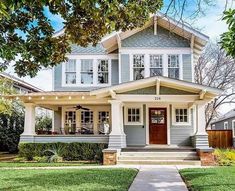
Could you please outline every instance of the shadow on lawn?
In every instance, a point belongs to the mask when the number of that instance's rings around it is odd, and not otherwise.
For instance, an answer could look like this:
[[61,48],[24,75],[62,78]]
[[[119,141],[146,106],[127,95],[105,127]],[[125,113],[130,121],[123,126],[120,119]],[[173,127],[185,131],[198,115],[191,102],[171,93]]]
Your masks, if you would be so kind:
[[135,175],[132,175],[135,173],[126,172],[116,169],[114,173],[113,170],[107,169],[103,170],[91,169],[85,170],[50,170],[52,171],[46,170],[39,170],[31,171],[29,175],[26,173],[22,175],[19,173],[23,171],[18,171],[17,175],[3,179],[3,181],[8,181],[10,186],[5,186],[5,188],[0,188],[1,191],[10,190],[89,190],[93,191],[98,190],[107,191],[109,190],[124,191],[128,190],[129,186],[131,183]]

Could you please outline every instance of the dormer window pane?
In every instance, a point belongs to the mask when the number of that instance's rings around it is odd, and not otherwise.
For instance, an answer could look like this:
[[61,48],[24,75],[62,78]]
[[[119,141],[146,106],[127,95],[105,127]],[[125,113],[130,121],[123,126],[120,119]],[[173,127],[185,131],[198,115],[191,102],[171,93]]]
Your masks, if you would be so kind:
[[98,83],[101,84],[108,84],[109,82],[108,77],[109,79],[109,67],[108,60],[99,60],[98,65]]
[[81,60],[81,84],[93,84],[93,60],[89,59],[85,59]]
[[65,69],[66,84],[76,84],[76,60],[74,59],[69,59],[65,66],[66,66]]
[[144,78],[144,55],[133,55],[133,80],[139,80]]
[[171,78],[179,79],[179,55],[168,55],[168,77]]
[[163,66],[162,59],[162,55],[150,55],[150,76],[162,76],[163,74]]

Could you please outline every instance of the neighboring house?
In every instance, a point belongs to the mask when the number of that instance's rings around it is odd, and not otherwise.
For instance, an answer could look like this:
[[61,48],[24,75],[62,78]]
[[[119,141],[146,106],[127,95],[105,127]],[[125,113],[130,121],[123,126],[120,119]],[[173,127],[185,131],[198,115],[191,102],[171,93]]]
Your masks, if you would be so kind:
[[221,117],[211,123],[211,129],[214,130],[231,130],[233,131],[232,135],[233,133],[233,137],[234,147],[235,145],[235,109],[232,109]]
[[[177,22],[172,19],[156,16],[151,17],[144,27],[124,32],[116,32],[104,37],[96,47],[91,46],[84,48],[72,44],[72,52],[67,55],[68,61],[53,68],[53,91],[47,92],[30,93],[26,95],[17,96],[10,96],[13,98],[18,97],[25,103],[26,111],[24,132],[21,136],[20,142],[91,142],[108,143],[108,148],[119,149],[131,146],[160,145],[187,146],[193,146],[197,148],[208,148],[208,138],[205,128],[205,106],[208,102],[221,93],[221,90],[194,83],[194,66],[209,38],[205,35],[187,26]],[[36,135],[35,130],[35,106],[47,108],[54,112],[53,131],[60,135]]]
[[42,90],[22,80],[14,76],[4,72],[1,72],[0,74],[0,78],[4,78],[12,81],[13,83],[13,87],[17,93],[22,94],[26,94],[34,92],[42,92]]

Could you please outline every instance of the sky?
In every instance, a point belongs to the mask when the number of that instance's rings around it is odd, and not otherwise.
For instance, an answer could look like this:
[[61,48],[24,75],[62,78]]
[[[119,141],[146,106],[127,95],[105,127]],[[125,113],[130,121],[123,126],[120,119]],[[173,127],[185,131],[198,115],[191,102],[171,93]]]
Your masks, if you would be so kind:
[[[210,37],[211,40],[214,40],[219,39],[220,34],[221,34],[227,30],[227,27],[225,22],[221,20],[222,14],[225,8],[225,0],[215,0],[214,3],[216,5],[207,7],[206,10],[205,15],[199,17],[194,21],[193,26],[198,29],[203,33]],[[28,77],[20,78],[44,90],[48,91],[52,90],[52,70],[50,69],[48,70],[43,70],[39,72],[37,76],[33,78]],[[62,22],[64,21],[59,17],[60,16],[50,14],[48,10],[45,10],[45,12],[50,19],[55,30],[60,30],[63,26]],[[224,113],[231,109],[231,106],[228,105],[222,108],[222,113]],[[5,71],[11,74],[14,75],[14,73],[12,67],[8,67],[10,68]],[[227,7],[233,7],[234,9],[234,5],[230,3]],[[195,7],[193,3],[192,5],[189,6]],[[169,1],[165,0],[166,4]]]

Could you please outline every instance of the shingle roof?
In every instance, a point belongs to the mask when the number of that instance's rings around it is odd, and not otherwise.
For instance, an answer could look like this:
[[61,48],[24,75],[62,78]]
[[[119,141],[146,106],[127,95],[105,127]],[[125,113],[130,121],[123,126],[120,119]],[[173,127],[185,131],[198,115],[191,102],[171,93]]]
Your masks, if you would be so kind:
[[233,109],[231,110],[225,114],[221,117],[211,123],[214,123],[225,120],[225,119],[229,119],[230,118],[235,117],[235,109]]

